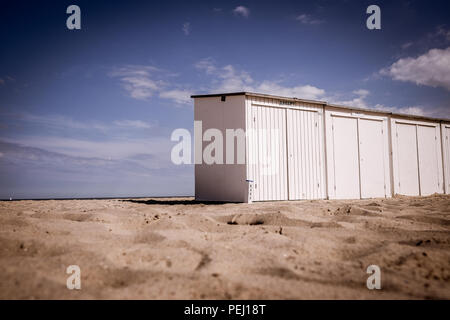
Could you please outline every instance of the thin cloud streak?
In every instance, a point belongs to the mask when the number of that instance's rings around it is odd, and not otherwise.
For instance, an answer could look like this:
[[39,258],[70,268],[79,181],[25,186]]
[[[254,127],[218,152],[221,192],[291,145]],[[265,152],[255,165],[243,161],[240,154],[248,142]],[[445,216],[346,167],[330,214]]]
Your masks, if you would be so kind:
[[299,21],[303,24],[310,25],[317,25],[321,24],[325,22],[324,20],[317,19],[308,14],[301,14],[296,17],[297,22],[298,21]]

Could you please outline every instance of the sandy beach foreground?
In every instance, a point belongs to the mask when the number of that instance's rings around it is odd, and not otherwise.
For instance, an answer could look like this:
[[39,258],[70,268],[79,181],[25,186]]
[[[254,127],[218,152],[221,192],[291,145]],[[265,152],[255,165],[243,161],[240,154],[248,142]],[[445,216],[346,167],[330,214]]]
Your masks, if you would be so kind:
[[[450,196],[437,195],[423,198],[399,197],[388,199],[345,201],[310,201],[243,204],[197,204],[192,198],[144,199],[9,201],[0,202],[0,299],[275,299],[450,299]],[[368,290],[366,268],[373,263],[381,268],[382,290]],[[78,265],[81,270],[81,290],[68,290],[66,268],[70,265]]]

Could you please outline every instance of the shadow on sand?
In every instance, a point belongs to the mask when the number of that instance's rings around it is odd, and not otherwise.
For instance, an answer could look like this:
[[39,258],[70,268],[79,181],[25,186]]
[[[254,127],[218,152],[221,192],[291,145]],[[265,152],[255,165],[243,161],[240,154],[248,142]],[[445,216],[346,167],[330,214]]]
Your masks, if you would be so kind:
[[231,202],[209,201],[187,200],[157,200],[153,199],[147,200],[141,200],[130,199],[126,200],[122,200],[122,201],[127,202],[150,205],[221,205],[230,203]]

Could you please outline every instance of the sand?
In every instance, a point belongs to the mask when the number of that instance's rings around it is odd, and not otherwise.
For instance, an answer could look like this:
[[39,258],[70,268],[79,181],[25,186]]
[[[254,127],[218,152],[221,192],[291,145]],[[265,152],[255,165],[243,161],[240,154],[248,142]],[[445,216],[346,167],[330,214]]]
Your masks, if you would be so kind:
[[[247,204],[209,204],[197,203],[191,198],[168,199],[8,201],[0,202],[0,299],[450,299],[450,196],[435,195],[423,198],[405,197],[371,200],[274,202]],[[66,267],[77,264],[81,270],[81,290],[66,289]],[[367,267],[374,264],[381,268],[381,290],[367,290]]]

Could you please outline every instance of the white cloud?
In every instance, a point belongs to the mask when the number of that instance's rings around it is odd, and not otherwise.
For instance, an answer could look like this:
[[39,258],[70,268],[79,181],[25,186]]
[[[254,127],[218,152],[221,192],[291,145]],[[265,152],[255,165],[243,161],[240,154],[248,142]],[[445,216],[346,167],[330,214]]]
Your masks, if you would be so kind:
[[425,111],[423,107],[416,106],[408,107],[402,107],[398,108],[394,107],[387,107],[383,105],[379,104],[377,104],[372,108],[381,111],[397,113],[421,116],[429,116],[429,114]]
[[110,76],[119,78],[123,86],[131,98],[142,100],[148,100],[152,97],[156,96],[160,98],[172,100],[175,103],[179,105],[190,103],[190,95],[188,91],[179,89],[173,84],[166,80],[167,78],[174,75],[164,70],[151,66],[140,66],[133,65],[120,68],[110,73]]
[[55,114],[45,115],[37,115],[29,113],[23,113],[19,115],[18,114],[17,119],[23,121],[37,125],[42,126],[49,127],[47,128],[63,129],[92,130],[105,131],[109,128],[107,124],[95,121],[77,121],[70,117],[62,115]]
[[282,86],[278,83],[271,81],[265,81],[255,87],[254,91],[264,93],[282,96],[291,97],[301,98],[305,99],[316,100],[322,99],[325,93],[325,90],[309,85],[298,86],[290,87],[286,87]]
[[335,99],[331,97],[330,102],[337,105],[359,108],[364,109],[374,109],[380,111],[397,113],[413,115],[426,116],[433,116],[431,113],[426,111],[425,108],[419,106],[399,107],[393,107],[385,106],[381,104],[371,105],[365,99],[370,95],[370,91],[364,89],[360,89],[352,92],[355,97],[350,99],[344,100]]
[[353,93],[359,96],[363,97],[367,97],[370,93],[371,92],[365,89],[360,89],[358,90],[353,91]]
[[250,10],[247,7],[243,6],[237,6],[233,11],[234,14],[237,15],[247,18],[250,14]]
[[170,99],[174,101],[178,104],[191,104],[192,102],[191,98],[190,97],[190,91],[184,90],[175,89],[171,90],[165,91],[160,92],[160,96],[161,98]]
[[354,97],[350,99],[344,100],[336,100],[332,98],[331,99],[332,103],[344,106],[366,109],[370,108],[365,100],[366,98],[370,93],[368,90],[362,89],[357,90],[353,91]]
[[144,129],[153,127],[153,125],[147,122],[145,122],[141,120],[118,120],[114,121],[114,124],[120,127],[128,127],[140,129]]
[[441,36],[442,37],[448,42],[450,42],[450,30],[448,30],[442,27],[438,27],[436,34],[437,36]]
[[253,80],[249,74],[245,71],[236,71],[232,65],[227,65],[216,71],[216,75],[219,79],[220,83],[218,90],[224,92],[245,90],[249,90],[250,86],[253,82]]
[[380,73],[391,77],[396,80],[415,83],[418,85],[422,85],[434,87],[442,87],[450,91],[450,47],[443,49],[431,49],[426,53],[416,58],[409,57],[400,59],[389,67],[381,70]]
[[124,86],[129,92],[131,97],[138,99],[146,99],[152,96],[154,92],[160,89],[159,84],[153,80],[146,78],[125,77],[121,79],[125,83]]
[[301,22],[302,24],[315,25],[321,24],[325,22],[323,21],[315,18],[310,15],[306,14],[301,14],[296,17],[296,20]]
[[405,50],[409,48],[415,44],[412,42],[407,42],[405,43],[400,47],[404,50]]
[[209,58],[206,58],[195,64],[196,68],[213,77],[212,86],[207,90],[217,92],[247,91],[284,96],[302,98],[306,99],[317,100],[323,97],[326,92],[322,89],[310,85],[306,85],[289,87],[283,86],[280,82],[267,80],[265,81],[258,82],[253,79],[249,73],[243,70],[237,71],[235,67],[231,65],[227,65],[222,67],[217,66],[213,59]]
[[131,139],[126,139],[94,140],[90,140],[50,136],[33,136],[13,138],[4,138],[3,141],[38,148],[71,156],[82,157],[93,157],[101,159],[122,159],[131,157],[137,154],[148,153],[167,158],[167,156],[170,152],[172,144],[167,137],[151,137]]
[[218,67],[213,59],[209,58],[205,58],[196,63],[195,66],[198,69],[205,72],[208,75],[213,76],[213,87],[215,88],[210,88],[210,90],[225,92],[236,91],[249,90],[250,85],[253,81],[250,75],[245,71],[236,71],[232,65],[227,65],[222,67]]
[[213,74],[217,69],[215,65],[214,60],[211,58],[205,58],[196,63],[195,66],[198,69],[203,70],[207,73],[209,74]]
[[195,67],[200,70],[213,77],[212,86],[209,90],[224,92],[250,90],[253,80],[249,74],[245,71],[237,71],[232,65],[228,65],[221,67],[216,66],[215,62],[211,58],[207,58],[202,60],[195,64]]
[[116,69],[112,72],[109,74],[112,76],[147,76],[151,73],[156,72],[162,72],[163,70],[153,66],[135,65],[126,65],[124,66]]
[[16,184],[0,184],[0,198],[20,198],[81,197],[130,196],[144,196],[150,194],[163,196],[168,195],[184,195],[193,193],[193,166],[176,166],[170,162],[170,150],[165,154],[159,155],[154,153],[152,149],[150,153],[142,149],[137,153],[125,158],[98,158],[90,156],[73,156],[23,144],[7,142],[0,139],[0,150],[5,151],[3,163],[1,175],[9,181],[19,180],[26,183]]
[[111,76],[120,78],[123,86],[132,98],[140,100],[145,100],[149,98],[154,95],[157,91],[161,90],[165,85],[165,81],[158,79],[156,80],[152,78],[158,73],[163,71],[153,66],[144,66],[130,65],[118,69],[110,73]]
[[95,131],[110,135],[114,131],[121,128],[133,128],[138,129],[155,127],[157,125],[157,121],[147,122],[140,120],[132,120],[122,119],[111,122],[113,123],[108,123],[96,121],[79,121],[67,116],[55,114],[43,115],[38,115],[27,113],[20,113],[22,114],[0,115],[3,117],[9,117],[14,120],[25,122],[34,126],[38,126],[40,129],[45,128],[51,128],[53,131],[58,130],[67,131],[67,129],[72,129],[79,132],[84,132]]
[[190,23],[191,22],[185,22],[182,27],[182,31],[183,31],[185,35],[189,35],[190,33],[191,28]]

